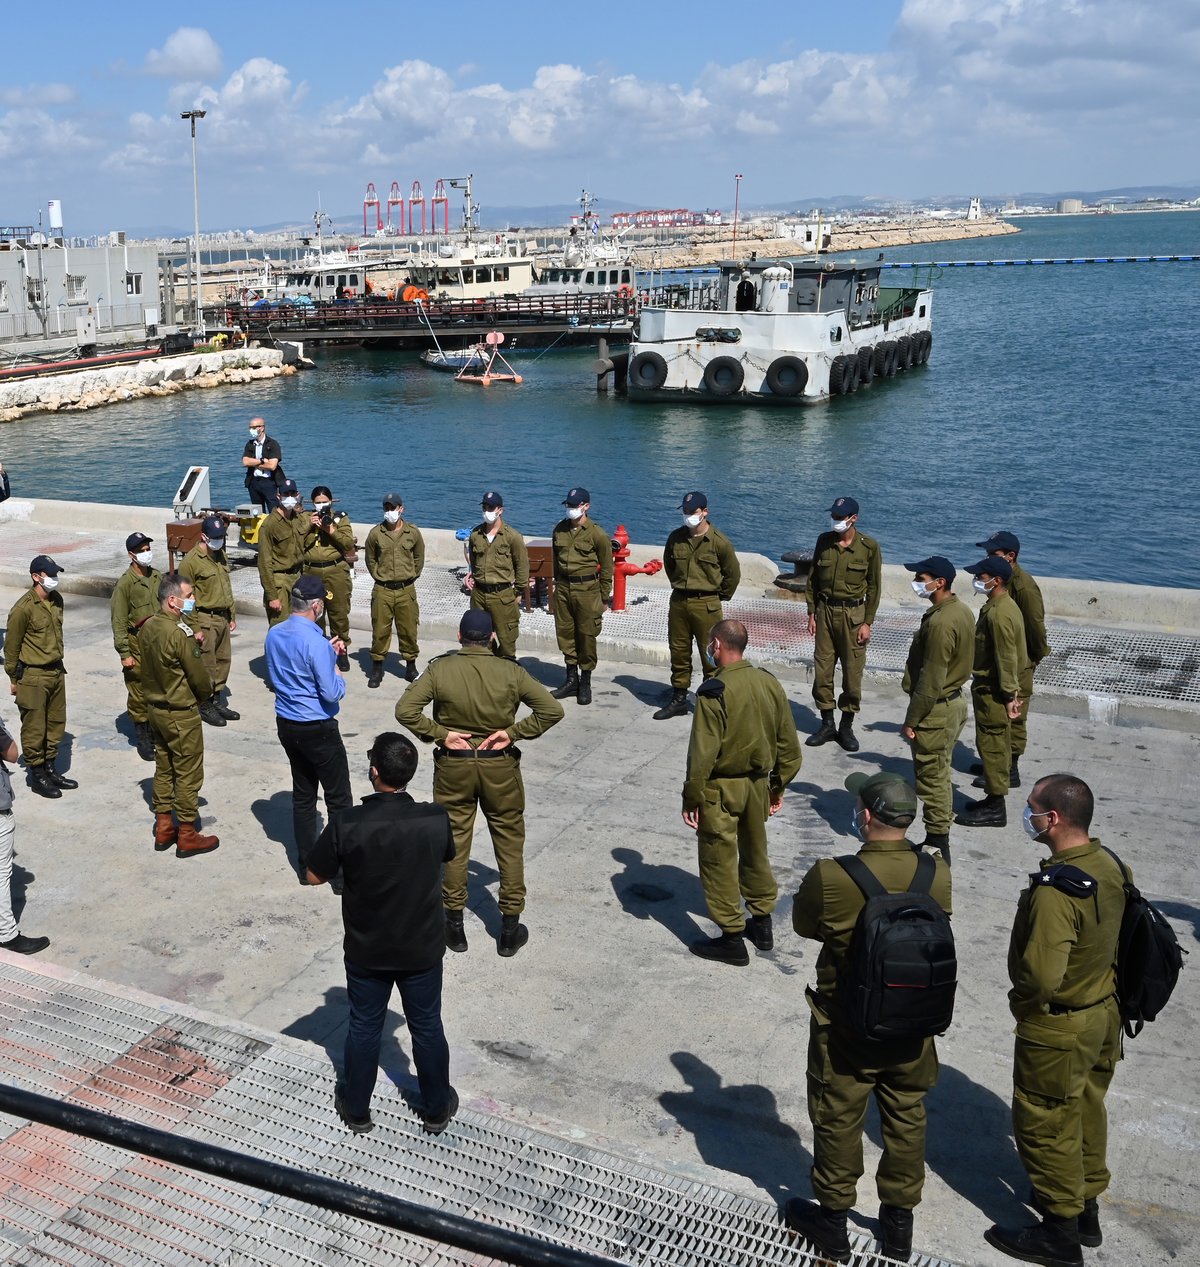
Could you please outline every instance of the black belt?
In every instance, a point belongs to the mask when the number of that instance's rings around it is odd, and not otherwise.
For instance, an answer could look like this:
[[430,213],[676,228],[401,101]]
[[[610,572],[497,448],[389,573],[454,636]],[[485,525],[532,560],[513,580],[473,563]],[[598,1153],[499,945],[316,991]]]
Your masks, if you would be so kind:
[[441,747],[435,749],[434,757],[469,758],[478,758],[483,759],[510,756],[520,757],[519,751],[513,744],[506,748],[498,750],[481,750],[476,748],[464,749],[452,749]]
[[556,575],[555,580],[560,583],[581,583],[600,580],[598,574],[594,575],[574,576],[562,576]]
[[344,562],[345,560],[340,559],[327,562],[319,562],[310,560],[306,560],[305,565],[306,568],[326,568],[336,566],[340,563]]
[[817,601],[833,607],[850,608],[866,605],[866,597],[865,596],[855,599],[846,599],[820,598]]
[[1051,1002],[1048,1006],[1049,1015],[1061,1015],[1089,1010],[1108,1001],[1111,995],[1105,997],[1090,1004],[1075,1006]]
[[210,614],[220,616],[228,620],[230,617],[232,609],[228,607],[221,607],[217,608],[207,607],[197,607],[197,611],[204,614]]
[[63,661],[60,659],[42,664],[36,664],[25,662],[25,668],[30,669],[66,671]]
[[177,705],[166,703],[157,703],[150,701],[146,701],[149,708],[156,709],[160,711],[193,711],[198,707],[195,703],[184,705]]
[[474,588],[486,593],[492,593],[515,589],[515,582],[485,583],[476,582]]
[[415,583],[415,577],[403,580],[376,580],[374,584],[392,590],[399,590],[410,586]]
[[301,571],[301,567],[278,570],[273,570],[273,575],[299,575]]
[[720,597],[717,591],[704,591],[684,589],[672,589],[672,597],[678,596],[686,599],[699,598]]
[[963,694],[961,688],[953,691],[935,700],[935,703],[940,704],[952,701],[958,698]]
[[312,719],[300,720],[287,718],[277,714],[277,724],[281,724],[296,727],[305,727],[305,728],[326,726],[332,723],[335,727],[337,723],[337,718]]

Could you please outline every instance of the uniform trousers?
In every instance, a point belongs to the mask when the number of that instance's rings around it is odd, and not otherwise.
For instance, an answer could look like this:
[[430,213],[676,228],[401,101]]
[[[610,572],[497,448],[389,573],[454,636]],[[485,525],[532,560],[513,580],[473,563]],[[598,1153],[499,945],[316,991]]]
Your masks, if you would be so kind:
[[807,1076],[809,1113],[813,1130],[812,1189],[820,1204],[834,1211],[850,1210],[856,1203],[858,1181],[864,1170],[862,1138],[870,1096],[875,1095],[882,1139],[882,1154],[875,1177],[880,1202],[911,1211],[920,1201],[924,1182],[926,1121],[925,1094],[936,1083],[939,1067],[933,1038],[880,1042],[862,1038],[844,1027],[811,1017]]
[[953,788],[951,776],[951,761],[954,748],[965,725],[967,714],[966,700],[960,695],[952,700],[935,703],[926,716],[914,729],[916,734],[912,747],[916,793],[923,804],[923,817],[927,833],[948,834],[953,820]]
[[498,654],[511,659],[515,659],[520,620],[520,607],[516,590],[507,588],[494,592],[482,592],[478,585],[471,591],[470,608],[486,610],[491,616],[498,645]]
[[0,942],[8,942],[19,935],[19,926],[14,914],[12,904],[11,885],[15,848],[15,816],[10,809],[5,811],[0,811]]
[[41,668],[27,666],[17,687],[16,700],[21,719],[21,735],[22,755],[27,767],[54,764],[66,725],[66,701],[65,672],[60,668]]
[[1012,754],[1011,725],[1006,705],[987,685],[977,681],[972,687],[972,700],[975,720],[976,746],[981,760],[987,795],[1003,796],[1009,791]]
[[1107,1123],[1105,1097],[1122,1052],[1120,1014],[1114,996],[1094,1007],[1058,1015],[1038,1014],[1017,1024],[1014,1057],[1013,1129],[1018,1153],[1034,1188],[1048,1211],[1056,1216],[1069,1217],[1080,1214],[1085,1200],[1097,1197],[1107,1189],[1111,1175],[1106,1165]]
[[692,671],[693,644],[699,649],[703,677],[705,681],[715,673],[715,668],[709,665],[704,654],[712,627],[722,620],[722,605],[718,596],[686,597],[681,591],[673,590],[669,601],[668,620],[668,642],[671,670],[671,685],[674,690],[686,691],[691,681]]
[[230,623],[226,617],[212,613],[195,611],[191,623],[204,632],[201,650],[202,661],[212,680],[215,694],[220,694],[227,684],[232,663]]
[[699,873],[710,915],[725,933],[734,934],[744,931],[743,898],[751,915],[770,916],[777,901],[777,884],[769,862],[766,823],[769,816],[769,780],[766,775],[760,777],[712,778],[706,785],[699,813],[698,840]]
[[560,579],[555,583],[554,612],[557,643],[567,666],[576,666],[585,672],[597,668],[597,641],[602,625],[604,605],[598,580],[572,583]]
[[128,667],[122,665],[122,673],[127,693],[127,712],[130,720],[137,724],[147,723],[148,715],[143,693],[138,632],[131,632],[127,634],[128,640],[129,656],[135,659],[135,665]]
[[526,893],[524,880],[525,798],[519,754],[511,748],[493,756],[471,754],[459,757],[440,749],[435,755],[433,799],[448,811],[455,843],[455,855],[443,871],[443,902],[446,910],[463,911],[468,898],[468,871],[477,807],[482,809],[490,831],[500,878],[498,904],[502,915],[517,915],[524,909]]
[[169,813],[174,810],[181,825],[195,823],[199,815],[199,795],[203,782],[203,760],[204,750],[203,727],[196,705],[180,709],[169,709],[152,703],[148,705],[149,723],[157,741],[155,745],[155,770],[152,795],[154,813]]
[[350,808],[353,802],[347,755],[336,718],[319,721],[293,721],[277,715],[277,734],[290,763],[292,778],[292,806],[293,834],[301,872],[305,869],[307,857],[318,837],[317,794],[323,789],[327,816],[338,810]]
[[837,606],[818,600],[815,612],[816,624],[814,652],[814,668],[813,699],[818,711],[829,712],[835,709],[834,683],[835,667],[840,663],[842,670],[842,689],[835,706],[845,713],[854,713],[860,710],[863,673],[866,661],[867,647],[857,641],[857,632],[865,619],[865,603],[851,607]]
[[372,628],[371,659],[382,663],[390,649],[393,626],[396,632],[398,652],[403,660],[416,660],[419,654],[418,635],[420,612],[415,583],[396,589],[376,583],[372,591],[370,608]]
[[1028,663],[1019,675],[1020,709],[1018,717],[1010,722],[1011,749],[1012,757],[1016,759],[1023,755],[1027,747],[1027,721],[1030,702],[1034,687],[1034,666]]
[[[301,573],[298,567],[295,571],[285,573],[281,572],[272,573],[271,583],[264,587],[263,603],[269,626],[273,626],[287,619],[290,615],[290,591]],[[270,600],[279,600],[280,606],[277,611],[269,606]]]
[[364,968],[345,960],[350,1016],[344,1048],[344,1100],[348,1114],[357,1117],[367,1116],[377,1076],[383,1029],[393,986],[400,992],[402,1010],[412,1040],[413,1060],[426,1112],[440,1112],[450,1103],[449,1051],[441,1016],[443,965],[441,959],[431,968],[410,972]]
[[348,564],[340,562],[325,566],[315,566],[309,562],[305,564],[305,573],[315,576],[325,584],[327,593],[331,595],[325,602],[323,611],[318,623],[323,633],[330,631],[349,648],[351,641],[349,618],[350,614],[353,583],[352,573]]

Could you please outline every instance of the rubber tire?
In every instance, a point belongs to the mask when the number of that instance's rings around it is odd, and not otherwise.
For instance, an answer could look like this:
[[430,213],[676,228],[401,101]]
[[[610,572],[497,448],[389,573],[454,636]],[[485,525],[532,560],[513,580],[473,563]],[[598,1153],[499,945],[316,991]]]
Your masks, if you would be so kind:
[[931,356],[933,345],[933,336],[931,332],[925,332],[924,337],[924,346],[922,358],[922,364],[927,364]]
[[[745,371],[742,362],[730,356],[719,356],[708,362],[704,369],[703,382],[710,394],[720,397],[728,397],[737,394],[742,388],[745,377]],[[723,376],[732,375],[731,379]]]
[[829,374],[829,396],[841,395],[843,391],[843,379],[846,362],[845,356],[838,356],[830,363]]
[[874,348],[864,348],[859,350],[857,358],[860,382],[864,385],[868,384],[874,379]]
[[807,365],[801,358],[787,355],[778,358],[769,365],[765,378],[766,384],[772,395],[782,397],[794,397],[803,393],[807,385],[809,374]]
[[843,381],[843,394],[850,394],[856,391],[860,385],[860,368],[858,359],[856,355],[847,358]]
[[905,371],[912,367],[913,360],[913,353],[912,342],[909,336],[901,336],[896,342],[896,366],[897,372]]
[[885,341],[874,346],[873,355],[873,377],[886,377],[889,344]]
[[658,390],[665,384],[668,374],[667,362],[659,353],[651,351],[642,351],[635,356],[630,364],[628,381],[629,385],[639,390]]

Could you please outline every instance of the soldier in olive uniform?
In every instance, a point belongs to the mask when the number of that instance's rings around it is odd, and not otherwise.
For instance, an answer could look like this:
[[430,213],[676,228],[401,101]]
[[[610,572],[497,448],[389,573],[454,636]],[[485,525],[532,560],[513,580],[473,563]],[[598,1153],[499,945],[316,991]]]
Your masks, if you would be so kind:
[[967,607],[951,592],[956,570],[944,556],[933,556],[904,567],[916,575],[911,588],[930,603],[911,644],[903,679],[903,690],[910,696],[901,735],[911,743],[917,794],[923,803],[926,837],[921,846],[938,849],[945,860],[950,861],[949,832],[953,815],[952,754],[968,715],[962,689],[971,675],[974,652],[974,622]]
[[1080,1245],[1095,1247],[1102,1244],[1098,1200],[1112,1179],[1106,1163],[1107,1124],[1104,1100],[1123,1050],[1114,965],[1125,906],[1123,867],[1089,832],[1095,800],[1086,782],[1066,773],[1038,779],[1027,799],[1023,825],[1029,837],[1051,849],[1018,902],[1009,948],[1010,1010],[1016,1021],[1012,1118],[1017,1151],[1033,1185],[1032,1204],[1042,1216],[1043,1223],[1019,1228],[991,1227],[985,1234],[989,1243],[1016,1258],[1051,1266],[1082,1264]]
[[4,643],[4,664],[21,718],[21,746],[32,791],[49,799],[59,799],[63,790],[76,789],[79,783],[59,773],[54,766],[66,724],[66,700],[63,629],[63,599],[57,592],[59,574],[65,570],[48,556],[38,555],[30,563],[31,586],[10,609]]
[[223,702],[222,695],[227,685],[232,663],[231,634],[236,628],[236,612],[226,551],[227,525],[221,515],[210,515],[203,520],[200,540],[186,553],[179,566],[179,575],[191,583],[196,607],[191,623],[203,633],[202,650],[204,663],[213,683],[213,693],[208,699],[200,701],[199,710],[202,719],[209,724],[220,726],[240,719],[240,714]]
[[465,582],[471,594],[471,609],[487,611],[491,615],[500,656],[515,660],[520,616],[519,596],[529,581],[529,566],[527,549],[522,535],[503,521],[504,507],[501,494],[490,490],[482,498],[483,522],[472,529],[467,543],[469,574]]
[[669,534],[664,549],[664,569],[672,588],[668,612],[668,641],[671,669],[671,695],[652,718],[660,720],[687,714],[687,695],[692,673],[693,642],[700,652],[703,679],[708,679],[716,671],[703,657],[710,629],[722,619],[722,603],[731,600],[741,579],[740,564],[731,541],[710,522],[707,496],[701,491],[688,492],[679,507],[685,523]]
[[258,538],[258,568],[264,596],[264,607],[270,626],[288,619],[291,588],[301,573],[303,564],[303,544],[308,522],[297,515],[300,500],[295,482],[287,479],[279,486],[279,498],[275,507],[260,527]]
[[111,622],[115,648],[120,660],[127,693],[127,713],[135,728],[138,755],[148,761],[154,761],[154,746],[141,686],[141,674],[138,638],[141,627],[159,608],[157,593],[161,575],[152,565],[152,539],[136,531],[128,536],[125,544],[131,562],[116,583],[111,600]]
[[[1020,787],[1019,760],[1027,748],[1027,720],[1036,667],[1051,651],[1046,635],[1044,602],[1040,588],[1035,579],[1018,565],[1017,559],[1020,549],[1019,539],[1009,531],[999,531],[977,545],[989,554],[1007,559],[1013,572],[1007,590],[1021,612],[1025,629],[1027,662],[1020,680],[1020,713],[1011,723],[1012,759],[1009,787]],[[970,771],[980,776],[974,786],[984,787],[982,763]]]
[[143,670],[143,689],[156,742],[156,769],[153,783],[154,843],[158,852],[175,845],[177,858],[206,853],[218,848],[219,838],[198,832],[199,795],[203,780],[204,735],[197,704],[212,697],[212,682],[203,660],[201,631],[193,631],[189,623],[195,604],[191,583],[177,575],[164,578],[159,587],[160,609],[143,627],[140,641]]
[[589,517],[590,495],[584,487],[570,489],[562,504],[567,508],[567,516],[555,526],[552,536],[554,579],[554,610],[557,642],[566,664],[566,681],[552,695],[558,699],[575,696],[579,705],[589,705],[592,700],[590,675],[597,663],[597,638],[601,629],[604,609],[611,597],[613,584],[612,540],[607,533]]
[[[516,741],[538,737],[564,717],[564,709],[547,690],[514,661],[492,654],[493,625],[489,613],[471,609],[460,619],[460,650],[435,658],[396,704],[396,720],[426,742],[436,741],[433,796],[449,813],[455,840],[455,858],[444,867],[443,883],[447,944],[456,953],[468,950],[462,916],[468,895],[468,869],[477,807],[482,808],[490,830],[500,878],[498,904],[503,918],[497,953],[510,958],[528,941],[528,929],[519,922],[527,894],[524,881],[525,796]],[[523,702],[532,712],[516,722],[517,709]],[[422,712],[429,703],[434,707],[432,720]]]
[[1007,560],[994,555],[964,569],[975,576],[974,589],[988,596],[978,616],[976,626],[972,692],[977,748],[982,759],[985,797],[971,803],[954,818],[960,825],[1004,827],[1007,823],[1005,796],[1010,786],[1011,758],[1011,724],[1020,712],[1020,680],[1026,664],[1026,641],[1021,614],[1006,588],[1012,572]]
[[409,683],[417,679],[418,635],[420,612],[415,583],[424,569],[425,551],[423,536],[417,527],[403,519],[404,506],[402,496],[391,491],[382,498],[383,522],[373,526],[367,537],[365,548],[366,567],[374,582],[371,599],[372,643],[371,651],[372,665],[368,686],[374,688],[381,685],[385,659],[390,647],[393,625],[396,631],[399,656],[406,661],[404,676]]
[[[743,623],[727,619],[712,626],[706,653],[717,669],[698,689],[689,745],[682,808],[684,824],[697,831],[700,876],[710,915],[721,931],[718,937],[695,942],[690,948],[695,955],[742,967],[750,961],[744,937],[763,952],[773,949],[772,914],[779,894],[768,856],[766,821],[781,809],[784,789],[801,767],[802,753],[787,696],[775,676],[742,658],[749,638]],[[750,916],[742,914],[743,899]]]
[[333,496],[328,486],[314,486],[311,493],[312,511],[303,536],[303,572],[315,575],[324,583],[327,598],[318,622],[320,630],[340,640],[345,648],[337,657],[337,667],[344,672],[349,670],[348,650],[351,644],[349,620],[353,585],[353,574],[350,560],[354,555],[356,548],[352,524],[347,513],[333,510]]
[[[845,751],[858,751],[860,744],[853,732],[854,715],[860,710],[862,678],[866,660],[866,651],[881,596],[881,550],[876,540],[858,531],[859,504],[851,497],[838,497],[830,508],[831,529],[817,538],[806,590],[809,635],[815,635],[813,699],[821,715],[821,727],[806,741],[808,746],[819,746],[835,739]],[[836,702],[842,713],[840,726],[834,727],[834,676],[837,663],[842,667],[842,691]]]
[[[923,1190],[926,1120],[925,1095],[937,1080],[938,1062],[934,1038],[864,1039],[847,1023],[836,992],[865,897],[855,882],[834,858],[817,861],[804,877],[793,903],[793,927],[798,935],[822,943],[816,966],[817,986],[806,993],[811,1012],[808,1057],[808,1108],[813,1130],[812,1188],[818,1204],[795,1198],[784,1204],[784,1221],[835,1262],[848,1262],[851,1256],[846,1213],[854,1206],[864,1165],[862,1134],[872,1093],[879,1113],[883,1152],[876,1174],[883,1255],[907,1262],[911,1252],[914,1211]],[[918,861],[904,831],[915,819],[918,802],[912,787],[896,775],[855,773],[844,784],[857,797],[852,827],[864,842],[857,856],[891,894],[910,890]],[[930,895],[948,915],[951,911],[951,870],[937,857]]]

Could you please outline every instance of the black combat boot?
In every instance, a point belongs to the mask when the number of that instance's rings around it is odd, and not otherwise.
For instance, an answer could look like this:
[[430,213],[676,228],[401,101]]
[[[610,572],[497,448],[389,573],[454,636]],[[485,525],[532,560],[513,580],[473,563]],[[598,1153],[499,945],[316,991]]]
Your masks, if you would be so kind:
[[464,913],[460,910],[445,910],[445,928],[447,948],[452,951],[458,953],[466,952],[468,948],[464,927]]
[[806,740],[806,746],[813,747],[821,746],[830,741],[838,738],[838,730],[834,723],[834,710],[821,710],[821,725],[817,731]]
[[566,677],[562,685],[551,693],[553,698],[562,699],[577,696],[580,682],[578,669],[576,665],[566,665]]
[[673,689],[671,696],[653,715],[653,719],[661,720],[687,714],[688,710],[687,701],[687,689]]
[[[1080,1245],[1093,1248],[1101,1246],[1103,1239],[1099,1217],[1098,1202],[1096,1198],[1089,1198],[1084,1201],[1083,1209],[1077,1218]],[[1047,1213],[1036,1190],[1031,1189],[1028,1202],[1039,1215],[1043,1216]]]
[[912,1210],[881,1203],[879,1213],[881,1251],[883,1256],[901,1262],[908,1262],[911,1258],[914,1218]]
[[970,802],[966,808],[955,816],[955,822],[960,825],[971,826],[1005,827],[1007,823],[1006,803],[1003,796],[990,794],[978,801]]
[[338,670],[344,673],[348,672],[350,668],[350,661],[346,652],[342,652],[337,655],[336,662]]
[[840,746],[847,752],[855,752],[859,750],[860,744],[853,732],[854,714],[843,711],[839,728],[837,732],[837,740]]
[[1083,1262],[1077,1218],[1045,1214],[1042,1223],[1019,1228],[992,1226],[984,1234],[989,1244],[1014,1258],[1048,1267],[1079,1267]]
[[46,767],[39,765],[27,766],[29,785],[32,791],[39,795],[48,799],[60,799],[63,793],[46,774]]
[[213,699],[210,697],[199,701],[199,712],[201,719],[206,723],[218,727],[223,727],[227,724],[226,720],[216,709]]
[[228,721],[236,721],[241,719],[241,714],[235,710],[232,709],[222,701],[221,694],[218,690],[211,698],[212,705],[216,712],[223,718]]
[[407,660],[404,673],[404,679],[408,682],[415,682],[419,674],[415,660]]
[[371,670],[367,684],[369,688],[377,688],[382,684],[384,667],[382,659],[373,661]]
[[813,1246],[827,1259],[837,1263],[848,1263],[851,1258],[851,1248],[847,1227],[847,1215],[845,1211],[834,1211],[816,1203],[798,1198],[790,1198],[782,1208],[783,1220],[788,1229],[796,1233]]
[[76,790],[79,785],[77,781],[59,773],[51,762],[47,762],[43,767],[45,777],[56,787],[61,790]]
[[519,922],[519,916],[505,914],[502,918],[502,928],[498,942],[497,950],[499,955],[505,957],[513,957],[520,948],[526,944],[529,938],[528,928]]
[[923,849],[936,850],[940,853],[944,861],[949,865],[951,860],[950,855],[949,833],[931,833],[927,832],[926,837],[919,847]]
[[577,701],[578,705],[590,705],[592,701],[591,678],[591,672],[586,670],[581,670],[580,673]]
[[153,737],[148,721],[135,723],[137,753],[142,759],[148,761],[155,761],[155,749]]
[[750,961],[749,953],[746,947],[743,933],[723,933],[719,937],[693,942],[689,947],[691,952],[699,957],[736,966],[747,966]]
[[752,915],[748,917],[744,932],[745,937],[754,945],[757,950],[765,952],[772,950],[774,944],[772,919],[771,915]]

